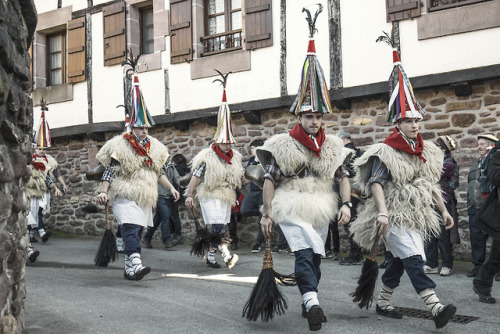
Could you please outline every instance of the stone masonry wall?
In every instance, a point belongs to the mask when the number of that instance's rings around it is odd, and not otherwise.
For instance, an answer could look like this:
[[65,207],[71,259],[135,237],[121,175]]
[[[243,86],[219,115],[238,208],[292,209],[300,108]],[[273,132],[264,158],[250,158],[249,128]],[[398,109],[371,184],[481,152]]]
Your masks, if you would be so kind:
[[31,42],[36,23],[36,11],[32,1],[14,1],[0,1],[0,333],[22,333],[25,327],[24,299],[26,295],[25,276],[25,267],[28,243],[29,242],[26,225],[26,216],[29,205],[25,184],[31,175],[27,166],[31,158],[31,141],[27,134],[32,133],[32,104],[30,96],[30,77],[28,48]]
[[[460,186],[457,193],[460,218],[458,222],[462,243],[454,248],[456,257],[465,259],[469,258],[470,250],[466,204],[466,191],[468,170],[477,155],[477,134],[487,131],[500,136],[500,79],[473,85],[473,93],[465,97],[457,97],[450,88],[424,90],[416,92],[418,100],[427,111],[425,119],[421,124],[423,139],[434,140],[440,135],[449,135],[457,141],[459,150],[453,154],[460,166]],[[85,180],[85,171],[96,166],[95,155],[102,143],[90,140],[56,139],[53,143],[54,149],[50,151],[62,166],[62,173],[72,191],[61,198],[52,198],[52,212],[46,223],[49,227],[70,233],[96,235],[102,235],[105,224],[103,210],[101,207],[98,213],[87,213],[83,208],[94,202],[93,193],[99,183]],[[381,142],[394,128],[386,122],[387,101],[382,98],[373,98],[353,102],[350,110],[337,111],[324,117],[324,126],[326,133],[334,133],[341,128],[348,130],[352,135],[355,145],[361,148],[371,144]],[[233,115],[233,128],[236,141],[234,148],[242,153],[246,160],[249,156],[249,143],[255,139],[265,139],[282,131],[287,131],[295,125],[296,121],[286,109],[265,111],[261,112],[262,124],[248,124],[242,115]],[[182,153],[189,160],[209,143],[215,131],[215,127],[201,121],[193,121],[188,131],[179,131],[169,124],[157,126],[150,132],[169,148],[171,155]],[[258,228],[256,217],[242,219],[238,226],[238,233],[241,241],[250,245],[254,242]],[[194,226],[183,205],[181,204],[181,218],[183,222],[183,237],[185,241],[191,241],[194,235]],[[342,251],[346,250],[345,234],[341,228],[342,234]],[[117,134],[109,133],[107,139]],[[47,115],[50,122],[50,111]]]

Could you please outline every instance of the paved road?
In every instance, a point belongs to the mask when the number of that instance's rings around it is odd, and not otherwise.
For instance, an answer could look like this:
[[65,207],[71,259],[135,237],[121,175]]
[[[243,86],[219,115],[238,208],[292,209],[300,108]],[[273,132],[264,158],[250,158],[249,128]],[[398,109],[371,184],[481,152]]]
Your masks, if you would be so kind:
[[[26,269],[27,293],[25,304],[27,334],[50,333],[292,333],[308,333],[307,321],[301,317],[300,295],[296,287],[281,288],[288,300],[289,307],[285,315],[276,317],[268,323],[250,322],[241,317],[242,309],[260,272],[263,252],[253,255],[248,247],[237,250],[240,260],[233,270],[208,268],[200,259],[189,255],[190,245],[180,245],[167,250],[161,248],[159,243],[154,243],[155,249],[143,249],[143,261],[152,268],[152,272],[141,281],[133,282],[123,279],[123,257],[105,269],[95,267],[92,261],[99,244],[100,238],[80,237],[76,238],[51,238],[47,244],[35,244],[41,253],[37,262]],[[435,329],[433,321],[406,316],[401,320],[382,318],[376,315],[373,307],[368,310],[362,310],[352,303],[348,294],[354,290],[361,266],[341,266],[332,260],[323,260],[320,288],[320,302],[328,318],[321,331],[325,333],[481,333],[500,333],[500,303],[492,305],[480,303],[472,291],[471,279],[464,276],[470,264],[457,263],[453,275],[449,277],[432,276],[438,285],[437,292],[443,302],[453,302],[458,308],[457,314],[480,317],[467,324],[452,323],[440,330]],[[425,306],[411,287],[408,278],[404,275],[401,287],[396,290],[393,300],[395,306],[425,310]],[[275,270],[286,274],[293,271],[293,257],[286,254],[275,254],[274,259]],[[494,285],[493,295],[500,299],[500,282]]]

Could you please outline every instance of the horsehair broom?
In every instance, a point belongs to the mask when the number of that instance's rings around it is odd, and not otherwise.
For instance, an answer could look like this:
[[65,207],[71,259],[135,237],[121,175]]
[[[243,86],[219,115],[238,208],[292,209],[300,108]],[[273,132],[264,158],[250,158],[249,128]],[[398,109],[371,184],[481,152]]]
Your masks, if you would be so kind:
[[359,308],[364,308],[368,309],[371,305],[374,298],[374,292],[379,270],[377,260],[378,247],[380,236],[377,234],[369,255],[364,262],[361,270],[361,274],[358,280],[358,286],[354,292],[349,295],[353,297],[353,302],[358,302]]
[[94,259],[95,265],[99,267],[107,267],[110,261],[114,262],[117,258],[117,249],[115,237],[111,229],[111,223],[109,219],[109,208],[107,202],[105,205],[106,225],[106,229],[102,239],[98,250]]
[[209,232],[207,226],[203,227],[198,220],[196,214],[194,207],[191,207],[191,212],[194,219],[195,225],[196,235],[195,240],[192,245],[192,248],[190,252],[191,256],[194,252],[195,255],[204,259],[205,257],[205,250],[209,250],[211,243],[219,244],[221,240],[220,241],[220,236],[214,236]]
[[271,252],[270,240],[266,240],[266,247],[263,262],[263,268],[248,300],[243,308],[242,317],[246,316],[247,320],[256,321],[260,314],[260,316],[262,321],[268,321],[273,318],[274,314],[282,315],[288,307],[285,297],[281,292],[276,283],[287,286],[297,285],[294,276],[295,275],[282,275],[274,271],[273,266],[273,262]]

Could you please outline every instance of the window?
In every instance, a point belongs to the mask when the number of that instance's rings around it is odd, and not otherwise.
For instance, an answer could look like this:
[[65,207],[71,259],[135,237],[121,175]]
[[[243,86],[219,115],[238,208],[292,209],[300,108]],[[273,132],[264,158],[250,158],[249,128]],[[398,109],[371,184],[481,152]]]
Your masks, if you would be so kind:
[[140,20],[141,36],[141,54],[150,54],[154,53],[154,36],[153,13],[153,8],[146,8],[141,10]]
[[241,37],[242,29],[241,0],[206,0],[205,7],[206,24],[205,31],[205,36],[201,38],[204,45],[204,55],[239,49],[241,49],[242,43]]
[[65,83],[65,69],[66,41],[65,39],[66,31],[55,34],[49,35],[47,37],[48,52],[47,61],[47,77],[48,81],[47,85],[50,86],[59,85]]

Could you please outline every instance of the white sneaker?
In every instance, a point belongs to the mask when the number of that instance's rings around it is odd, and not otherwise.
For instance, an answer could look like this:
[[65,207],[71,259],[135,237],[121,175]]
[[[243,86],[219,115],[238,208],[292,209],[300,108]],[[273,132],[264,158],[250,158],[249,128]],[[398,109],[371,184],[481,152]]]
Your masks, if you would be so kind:
[[435,268],[431,268],[430,266],[424,265],[424,272],[427,274],[438,274],[438,272],[439,272],[437,267]]
[[442,267],[440,274],[440,276],[450,276],[452,272],[452,269],[451,269],[447,267]]

